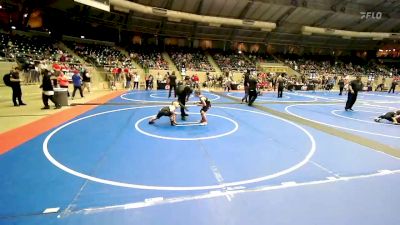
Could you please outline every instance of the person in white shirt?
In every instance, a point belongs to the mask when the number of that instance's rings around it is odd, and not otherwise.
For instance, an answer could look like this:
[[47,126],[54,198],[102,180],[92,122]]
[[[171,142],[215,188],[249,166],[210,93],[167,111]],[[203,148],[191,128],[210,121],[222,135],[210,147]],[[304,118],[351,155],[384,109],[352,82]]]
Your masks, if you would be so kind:
[[139,89],[139,85],[140,75],[138,75],[135,71],[134,80],[134,89]]

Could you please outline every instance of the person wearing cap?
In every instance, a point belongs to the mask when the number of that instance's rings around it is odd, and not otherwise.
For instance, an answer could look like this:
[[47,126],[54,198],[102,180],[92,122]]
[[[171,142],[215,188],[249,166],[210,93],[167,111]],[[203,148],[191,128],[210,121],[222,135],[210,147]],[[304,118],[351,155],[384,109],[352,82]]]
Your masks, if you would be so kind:
[[348,86],[348,98],[345,106],[345,110],[348,111],[353,111],[353,109],[352,108],[355,103],[357,99],[358,91],[360,91],[362,88],[361,76],[356,76],[356,79],[351,81]]
[[73,85],[74,85],[74,89],[72,95],[72,99],[74,99],[76,91],[77,90],[79,90],[80,94],[80,95],[83,99],[84,96],[83,95],[82,86],[81,88],[82,84],[82,78],[78,70],[76,70],[75,69],[74,74],[72,77]]
[[173,126],[177,125],[176,120],[176,114],[175,112],[176,110],[180,105],[178,101],[173,101],[171,104],[171,105],[164,107],[160,109],[157,115],[149,120],[149,124],[154,124],[156,120],[157,120],[164,116],[168,116],[170,119],[171,126]]
[[376,122],[381,122],[382,119],[384,119],[388,121],[393,123],[394,124],[400,124],[400,110],[395,111],[397,112],[391,111],[393,112],[387,112],[387,113],[380,116],[373,120]]

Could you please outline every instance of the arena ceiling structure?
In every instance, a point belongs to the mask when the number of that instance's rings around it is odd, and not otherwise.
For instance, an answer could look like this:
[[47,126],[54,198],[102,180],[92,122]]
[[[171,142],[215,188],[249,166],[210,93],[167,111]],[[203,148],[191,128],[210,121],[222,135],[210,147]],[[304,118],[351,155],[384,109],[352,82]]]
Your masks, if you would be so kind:
[[[191,39],[206,39],[233,42],[260,43],[265,44],[344,49],[373,50],[386,43],[400,43],[400,1],[396,0],[192,0],[188,1],[180,0],[132,0],[128,2],[137,3],[141,7],[153,7],[152,13],[136,10],[121,6],[118,2],[123,0],[103,0],[110,3],[110,12],[97,9],[69,0],[48,0],[41,3],[46,11],[65,13],[68,18],[77,22],[83,22],[123,30],[163,36],[180,37]],[[179,19],[161,14],[172,11],[205,16],[244,20],[243,26],[237,26],[219,23],[207,23],[185,19]],[[361,32],[376,32],[389,34],[386,38],[362,37],[352,37],[344,35],[333,35],[338,30]],[[272,29],[261,29],[251,25],[256,21],[273,23],[277,26]],[[325,29],[326,34],[319,34],[307,31],[304,27],[316,27]]]

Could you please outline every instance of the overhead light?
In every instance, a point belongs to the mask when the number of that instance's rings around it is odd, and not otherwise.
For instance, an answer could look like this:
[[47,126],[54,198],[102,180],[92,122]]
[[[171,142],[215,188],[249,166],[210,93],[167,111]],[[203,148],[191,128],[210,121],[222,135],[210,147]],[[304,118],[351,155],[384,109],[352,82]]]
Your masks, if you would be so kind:
[[84,39],[86,37],[82,35],[81,38],[82,39]]
[[28,17],[28,14],[26,12],[24,15],[24,18]]
[[240,50],[237,52],[240,54],[243,52]]
[[47,32],[50,34],[51,34],[51,31]]
[[383,52],[383,50],[381,49],[378,50],[381,52]]
[[2,9],[2,6],[0,4],[0,9]]
[[15,26],[11,26],[11,28],[15,30],[17,28]]
[[392,50],[395,51],[395,49]]

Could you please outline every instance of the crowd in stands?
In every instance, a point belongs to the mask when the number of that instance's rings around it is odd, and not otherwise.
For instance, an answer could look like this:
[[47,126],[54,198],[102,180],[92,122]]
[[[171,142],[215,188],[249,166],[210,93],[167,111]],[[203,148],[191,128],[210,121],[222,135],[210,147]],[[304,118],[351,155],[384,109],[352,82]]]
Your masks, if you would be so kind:
[[146,70],[151,69],[164,70],[168,70],[169,66],[168,67],[168,62],[164,60],[161,53],[162,51],[155,47],[147,46],[133,46],[128,49],[128,51],[131,59],[134,60],[139,63],[142,67],[142,68]]
[[331,56],[301,56],[287,54],[280,56],[282,60],[285,64],[289,66],[293,69],[301,74],[306,74],[315,73],[319,75],[327,74],[338,75],[343,75],[358,76],[356,75],[364,76],[368,76],[372,75],[377,76],[391,76],[395,75],[396,71],[394,71],[394,68],[389,68],[382,64],[377,63],[376,61],[372,60],[367,61],[356,57],[337,57],[335,58]]
[[216,62],[222,71],[244,72],[249,69],[251,70],[255,70],[256,64],[253,62],[249,60],[242,54],[230,52],[218,52],[213,55],[213,57]]
[[264,63],[269,62],[273,63],[277,61],[272,57],[272,56],[265,53],[251,53],[248,55],[247,56],[251,62],[258,63]]
[[13,62],[16,61],[21,71],[22,82],[27,84],[34,83],[40,83],[41,75],[45,70],[54,70],[54,66],[57,65],[60,69],[66,73],[70,73],[79,67],[79,60],[67,53],[62,51],[57,45],[55,41],[48,37],[42,36],[38,36],[12,35],[4,33],[0,33],[0,60]]
[[87,62],[91,63],[99,67],[103,67],[107,70],[117,67],[132,67],[131,61],[128,57],[123,55],[123,53],[114,47],[110,46],[95,44],[70,43],[69,43],[67,44],[82,58]]
[[184,68],[187,70],[197,71],[208,72],[215,72],[214,68],[209,62],[206,55],[200,50],[196,49],[182,48],[178,49],[174,49],[169,52],[169,54],[172,60],[178,69]]

